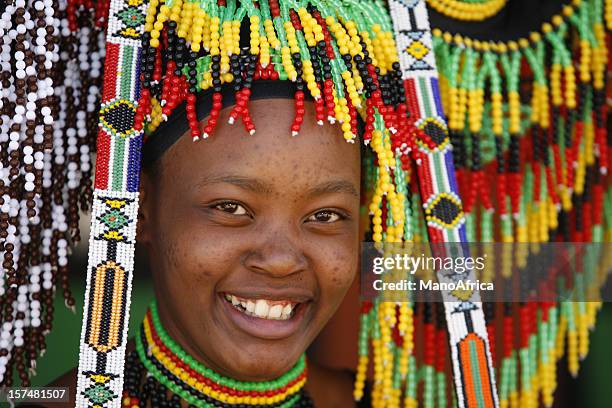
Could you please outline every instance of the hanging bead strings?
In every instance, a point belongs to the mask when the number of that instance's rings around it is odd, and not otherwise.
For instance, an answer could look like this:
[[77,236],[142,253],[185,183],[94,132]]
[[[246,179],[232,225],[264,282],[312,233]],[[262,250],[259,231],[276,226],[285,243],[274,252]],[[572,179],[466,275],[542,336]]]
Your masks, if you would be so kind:
[[0,247],[3,258],[3,267],[0,275],[0,385],[11,386],[15,370],[22,385],[29,386],[30,376],[36,373],[36,358],[46,350],[45,336],[52,328],[55,291],[61,288],[66,305],[73,310],[75,302],[69,289],[67,260],[72,246],[79,241],[79,210],[88,210],[91,200],[91,168],[90,151],[95,142],[102,62],[104,56],[103,39],[107,1],[85,2],[54,0],[16,0],[7,4],[0,18]]
[[[465,205],[468,241],[534,243],[555,241],[574,242],[610,242],[610,198],[609,115],[605,100],[611,96],[607,80],[610,75],[609,46],[610,42],[609,1],[574,1],[527,38],[501,43],[482,41],[434,30],[434,44],[440,68],[442,97],[447,110],[459,185]],[[598,302],[531,302],[518,305],[507,303],[502,306],[484,305],[495,365],[499,370],[501,406],[536,406],[540,399],[548,406],[552,405],[556,382],[557,361],[567,352],[569,372],[575,376],[588,350],[589,332],[594,326],[597,311],[602,305]],[[586,281],[593,288],[602,282],[595,275],[607,261],[599,263],[580,259],[582,272],[571,277],[578,300],[587,296]],[[511,271],[524,267],[528,251],[521,253],[505,253],[501,261],[502,275],[511,283]],[[503,338],[494,337],[497,316],[503,316]],[[514,272],[521,276],[521,294],[530,291],[524,272]],[[549,290],[556,290],[558,276],[551,276]]]

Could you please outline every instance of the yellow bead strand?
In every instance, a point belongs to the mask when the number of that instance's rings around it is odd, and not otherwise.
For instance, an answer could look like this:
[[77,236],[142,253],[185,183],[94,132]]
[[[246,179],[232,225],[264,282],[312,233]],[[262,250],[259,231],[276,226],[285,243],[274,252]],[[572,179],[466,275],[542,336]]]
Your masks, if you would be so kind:
[[301,7],[297,12],[301,22],[305,39],[308,46],[312,47],[316,46],[316,42],[315,37],[313,30],[313,24],[312,22],[314,19],[308,12],[305,8]]
[[493,131],[494,135],[501,136],[503,132],[503,95],[499,92],[494,92],[491,96],[492,113]]
[[470,131],[473,133],[480,133],[482,126],[483,115],[484,109],[484,89],[476,89],[468,91],[468,112]]
[[589,347],[589,332],[588,317],[586,311],[586,302],[578,302],[578,307],[577,320],[578,332],[579,344],[578,351],[579,357],[582,361],[587,356]]
[[349,54],[350,38],[346,32],[343,26],[338,22],[331,16],[326,17],[326,22],[330,30],[334,36],[336,40],[340,54],[343,55]]
[[576,109],[576,91],[575,70],[572,65],[564,66],[565,88],[565,96],[566,106],[571,109]]
[[388,65],[386,59],[386,55],[384,49],[382,37],[384,36],[381,26],[377,24],[372,26],[372,31],[374,32],[374,36],[371,41],[373,54],[369,54],[375,56],[377,63],[376,65],[380,68],[380,74],[384,76],[387,72]]
[[220,36],[219,28],[220,20],[218,16],[211,17],[210,26],[210,54],[213,56],[220,54],[219,42]]
[[372,60],[372,64],[375,66],[380,66],[376,57],[376,53],[375,52],[372,44],[372,40],[370,37],[369,32],[365,31],[363,31],[360,33],[367,50],[368,54]]
[[363,91],[364,87],[363,81],[356,66],[353,66],[352,69],[353,78],[355,83],[355,88],[360,95]]
[[561,64],[554,64],[551,66],[550,77],[550,81],[552,102],[554,106],[559,107],[563,104],[562,88],[561,83],[562,68]]
[[580,78],[581,82],[585,83],[590,82],[591,78],[591,64],[592,50],[588,40],[582,39],[580,42],[580,57],[579,68]]
[[383,403],[384,404],[382,396],[381,382],[383,375],[382,349],[384,348],[382,340],[379,338],[373,338],[372,341],[374,362],[373,366],[374,374],[374,382],[372,392],[372,404],[373,408],[384,407]]
[[383,400],[388,400],[392,394],[392,385],[393,365],[394,356],[392,350],[392,342],[391,331],[395,323],[395,304],[391,302],[382,302],[379,307],[379,312],[382,355],[383,372],[382,379],[382,396]]
[[230,70],[230,56],[233,50],[232,39],[233,41],[233,32],[232,25],[231,21],[227,20],[222,22],[221,27],[221,36],[219,42],[221,59],[220,60],[220,72],[222,75],[228,73]]
[[195,13],[194,22],[192,30],[191,44],[190,47],[193,52],[199,52],[201,48],[204,28],[206,24],[206,15],[205,11],[200,8],[196,6],[194,13]]
[[147,12],[145,18],[145,22],[144,29],[147,33],[152,31],[154,26],[153,26],[156,20],[156,16],[157,8],[159,4],[159,0],[151,0],[147,9]]
[[204,12],[203,17],[204,15],[204,23],[202,35],[202,42],[203,46],[206,51],[210,51],[211,47],[211,17],[208,13]]
[[266,19],[264,22],[264,30],[265,30],[268,41],[268,42],[274,49],[279,50],[281,46],[281,45],[280,41],[276,35],[276,34],[273,23],[271,19]]
[[361,106],[361,98],[357,90],[355,82],[351,73],[351,71],[344,71],[341,75],[344,81],[346,88],[345,92],[348,94],[352,104],[355,108],[359,109]]
[[[571,375],[575,377],[577,376],[579,369],[579,352],[578,337],[577,328],[572,329],[568,327],[567,334],[568,358],[568,368]],[[576,302],[571,302],[568,307],[572,309],[572,313],[573,313],[576,319],[578,314],[578,306]],[[578,325],[578,323],[576,320],[576,324]]]
[[239,55],[240,53],[240,33],[241,21],[236,20],[232,20],[232,50],[231,52],[235,55]]
[[159,40],[160,34],[161,29],[155,27],[160,27],[160,23],[162,28],[164,22],[166,22],[171,14],[171,9],[165,4],[160,7],[160,10],[156,17],[156,20],[153,28],[151,31],[151,38],[150,43],[151,47],[157,48],[160,44]]
[[303,77],[309,90],[311,94],[315,100],[319,99],[321,96],[321,92],[316,80],[312,63],[309,59],[303,62]]
[[369,359],[367,355],[363,355],[359,357],[356,373],[354,389],[353,394],[355,401],[359,401],[363,398],[364,394],[364,390],[367,377],[367,371]]
[[345,26],[348,34],[351,40],[350,52],[351,56],[362,55],[362,51],[360,43],[362,42],[359,36],[359,32],[354,21],[346,21]]
[[386,56],[386,60],[388,65],[387,69],[391,70],[394,63],[399,61],[399,56],[396,45],[394,37],[392,32],[383,32],[383,50]]
[[193,16],[192,9],[193,3],[187,2],[183,4],[180,13],[180,20],[177,26],[177,35],[181,38],[187,40],[190,32]]
[[606,67],[608,60],[608,50],[606,44],[606,33],[603,24],[595,24],[594,29],[593,27],[595,37],[598,45],[593,50],[593,61],[592,65],[593,85],[596,90],[602,90],[605,86]]
[[295,35],[295,30],[291,22],[285,22],[283,25],[285,29],[288,46],[282,46],[281,51],[282,64],[288,77],[291,81],[295,81],[297,78],[297,72],[292,62],[291,54],[295,52],[299,52],[299,48],[297,45],[297,39]]
[[261,44],[259,31],[260,27],[260,19],[258,15],[251,15],[250,18],[250,53],[253,55],[260,55],[260,46]]

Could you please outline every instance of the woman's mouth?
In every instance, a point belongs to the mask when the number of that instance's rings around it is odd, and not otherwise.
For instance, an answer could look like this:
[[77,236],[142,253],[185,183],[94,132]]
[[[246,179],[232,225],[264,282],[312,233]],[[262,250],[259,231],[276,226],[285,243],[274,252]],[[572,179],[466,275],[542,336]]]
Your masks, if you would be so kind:
[[262,319],[275,320],[287,320],[291,318],[301,303],[298,303],[287,300],[248,299],[243,298],[227,293],[226,293],[224,297],[227,302],[231,303],[233,307],[247,315]]
[[267,298],[262,293],[252,297],[247,294],[238,295],[226,292],[218,294],[225,314],[234,326],[253,337],[268,340],[278,340],[287,338],[297,333],[303,325],[309,308],[312,304],[312,297],[302,295],[285,297],[278,293],[272,298]]

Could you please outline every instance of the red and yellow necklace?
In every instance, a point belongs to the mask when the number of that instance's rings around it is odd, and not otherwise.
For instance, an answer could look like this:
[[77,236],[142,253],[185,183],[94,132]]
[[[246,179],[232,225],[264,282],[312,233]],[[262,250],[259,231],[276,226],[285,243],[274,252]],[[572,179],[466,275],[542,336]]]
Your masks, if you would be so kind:
[[[303,388],[306,382],[307,368],[304,354],[289,372],[274,380],[262,382],[244,382],[224,377],[199,363],[178,345],[165,331],[158,316],[155,302],[153,302],[143,321],[139,334],[136,338],[136,350],[127,359],[125,388],[123,398],[123,407],[147,407],[147,400],[159,400],[171,394],[169,404],[180,404],[181,399],[196,407],[229,407],[242,406],[287,408],[292,407],[313,407],[312,402]],[[142,375],[146,369],[148,375],[141,389]]]

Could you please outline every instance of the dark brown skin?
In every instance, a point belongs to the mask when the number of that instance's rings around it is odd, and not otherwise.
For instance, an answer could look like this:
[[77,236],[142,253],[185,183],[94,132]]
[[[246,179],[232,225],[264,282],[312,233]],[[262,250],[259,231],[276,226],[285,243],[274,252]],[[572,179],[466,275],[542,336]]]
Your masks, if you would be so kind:
[[[217,128],[210,139],[193,143],[186,134],[165,153],[153,172],[144,172],[141,185],[141,209],[138,238],[148,251],[160,317],[166,330],[191,355],[220,374],[244,381],[262,381],[277,378],[290,369],[333,315],[354,279],[358,268],[360,159],[358,145],[345,143],[338,126],[317,126],[312,105],[309,101],[300,136],[292,138],[289,131],[294,114],[293,100],[259,100],[250,103],[250,111],[258,132],[250,137],[240,124],[226,125],[229,108],[222,111]],[[245,330],[229,317],[225,293],[251,298],[300,300],[303,315],[295,329],[285,337],[267,338]],[[311,365],[307,387],[318,407],[352,406],[350,376]]]

